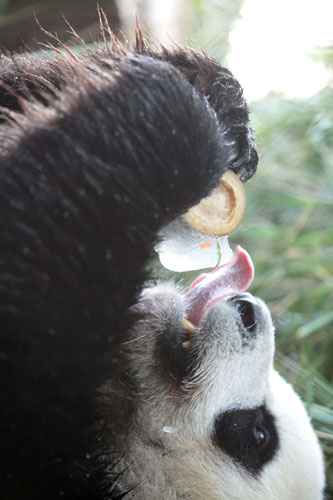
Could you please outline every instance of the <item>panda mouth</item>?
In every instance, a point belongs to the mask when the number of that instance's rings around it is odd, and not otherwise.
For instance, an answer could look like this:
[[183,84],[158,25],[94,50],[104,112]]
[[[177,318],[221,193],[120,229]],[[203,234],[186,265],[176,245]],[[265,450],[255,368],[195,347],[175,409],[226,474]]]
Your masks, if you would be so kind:
[[183,316],[178,316],[176,323],[167,323],[157,339],[158,356],[162,365],[172,376],[172,380],[181,382],[191,377],[196,369],[197,350],[194,341],[200,323],[213,305],[221,299],[230,298],[230,304],[238,316],[241,328],[244,334],[244,338],[251,335],[251,331],[254,331],[256,322],[255,317],[255,299],[249,294],[244,294],[252,282],[254,275],[254,268],[249,254],[238,245],[232,260],[209,273],[200,275],[192,284],[184,299],[183,308]]
[[243,293],[248,289],[254,278],[254,267],[250,255],[241,247],[237,245],[233,258],[225,264],[208,273],[200,275],[191,285],[189,290],[185,297],[185,309],[186,313],[183,322],[183,330],[190,335],[193,333],[208,311],[216,302],[227,297],[239,295]]

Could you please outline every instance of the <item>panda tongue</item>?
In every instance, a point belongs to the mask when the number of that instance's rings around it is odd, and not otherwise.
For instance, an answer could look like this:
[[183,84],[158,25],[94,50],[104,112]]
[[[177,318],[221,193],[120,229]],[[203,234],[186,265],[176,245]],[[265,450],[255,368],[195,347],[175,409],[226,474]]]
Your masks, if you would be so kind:
[[185,297],[186,313],[187,318],[195,325],[198,325],[210,307],[217,301],[228,296],[237,295],[244,292],[249,288],[254,276],[254,267],[251,258],[247,252],[237,245],[233,258],[225,264],[220,266],[209,273],[200,275],[191,285],[189,290]]

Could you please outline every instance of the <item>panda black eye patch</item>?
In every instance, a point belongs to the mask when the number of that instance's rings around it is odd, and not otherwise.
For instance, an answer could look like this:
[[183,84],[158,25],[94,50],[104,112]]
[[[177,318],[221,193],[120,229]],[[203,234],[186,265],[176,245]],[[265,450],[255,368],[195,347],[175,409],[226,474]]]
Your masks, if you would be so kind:
[[212,439],[213,443],[243,466],[252,474],[256,475],[261,472],[265,464],[272,460],[278,449],[279,445],[279,441],[274,418],[264,405],[254,409],[232,410],[222,413],[216,417],[214,427]]

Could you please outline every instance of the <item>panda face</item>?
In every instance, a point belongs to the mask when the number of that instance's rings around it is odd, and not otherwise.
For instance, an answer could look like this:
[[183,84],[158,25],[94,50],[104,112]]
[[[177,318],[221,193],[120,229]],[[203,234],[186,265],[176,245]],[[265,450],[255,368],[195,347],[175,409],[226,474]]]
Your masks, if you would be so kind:
[[123,472],[123,480],[127,487],[136,486],[137,498],[158,499],[163,491],[163,498],[208,499],[242,499],[313,500],[321,498],[324,483],[322,457],[318,443],[302,404],[293,389],[273,370],[274,332],[269,311],[261,300],[248,294],[217,301],[207,312],[193,333],[184,332],[182,325],[187,300],[173,285],[165,284],[146,290],[136,308],[139,318],[126,346],[130,384],[135,390],[135,416],[131,415],[125,435],[116,437],[116,448],[120,450],[119,459]]

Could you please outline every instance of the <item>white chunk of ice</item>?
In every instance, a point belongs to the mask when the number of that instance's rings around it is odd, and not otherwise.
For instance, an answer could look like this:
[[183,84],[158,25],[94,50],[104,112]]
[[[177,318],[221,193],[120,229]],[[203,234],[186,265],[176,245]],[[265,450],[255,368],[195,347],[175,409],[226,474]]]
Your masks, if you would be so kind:
[[159,234],[160,242],[156,245],[155,249],[159,254],[160,261],[163,266],[171,271],[182,272],[214,267],[228,262],[232,258],[233,253],[229,245],[227,236],[217,237],[199,233],[187,225],[181,217],[174,221],[162,229]]

